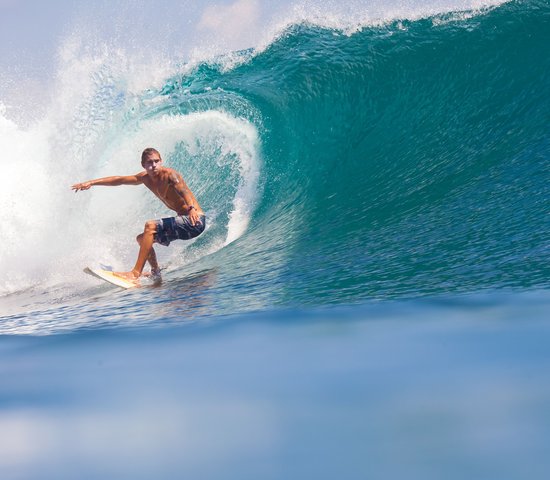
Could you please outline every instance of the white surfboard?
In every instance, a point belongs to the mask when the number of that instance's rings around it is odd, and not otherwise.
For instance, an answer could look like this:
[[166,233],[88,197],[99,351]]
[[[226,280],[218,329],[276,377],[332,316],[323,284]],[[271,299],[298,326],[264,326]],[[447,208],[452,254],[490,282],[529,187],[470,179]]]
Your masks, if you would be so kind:
[[140,287],[139,282],[133,282],[120,277],[116,276],[112,271],[100,268],[95,268],[85,267],[84,272],[88,274],[96,277],[114,285],[127,289],[131,288]]

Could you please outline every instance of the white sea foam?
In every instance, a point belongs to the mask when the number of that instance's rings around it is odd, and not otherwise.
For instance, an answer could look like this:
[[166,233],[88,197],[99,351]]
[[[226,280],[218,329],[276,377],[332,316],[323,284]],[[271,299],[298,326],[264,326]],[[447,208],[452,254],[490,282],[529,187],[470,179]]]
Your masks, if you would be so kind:
[[[138,250],[134,238],[141,230],[146,219],[171,215],[169,211],[143,187],[93,188],[75,195],[68,189],[72,183],[102,176],[136,173],[141,170],[139,156],[143,147],[154,146],[162,152],[167,164],[183,171],[184,177],[207,211],[209,229],[225,211],[228,221],[216,232],[224,237],[210,238],[202,254],[211,253],[236,239],[245,232],[257,200],[260,163],[258,134],[255,126],[244,120],[216,110],[186,115],[165,115],[137,122],[126,131],[118,125],[116,134],[107,131],[104,124],[100,129],[98,118],[91,122],[97,129],[95,135],[73,152],[78,158],[56,154],[62,149],[52,132],[52,124],[44,122],[27,130],[21,129],[12,121],[0,115],[0,148],[10,160],[4,166],[6,185],[0,192],[4,249],[0,259],[0,269],[4,273],[0,285],[1,295],[39,284],[45,285],[68,281],[82,283],[81,267],[100,261],[121,268],[131,268]],[[170,250],[162,249],[161,258],[177,266],[185,261],[177,242]],[[76,132],[65,126],[71,138],[79,135],[81,126],[77,126]],[[197,162],[202,160],[209,159],[207,166]]]
[[[141,231],[146,220],[170,214],[145,188],[122,187],[109,189],[98,187],[75,195],[69,188],[73,183],[103,176],[135,173],[141,170],[139,157],[143,147],[154,146],[161,151],[168,164],[178,148],[188,152],[191,159],[218,159],[220,170],[229,165],[230,180],[216,174],[216,160],[211,161],[207,172],[201,164],[177,164],[204,207],[209,207],[209,229],[226,214],[225,223],[203,251],[209,253],[233,241],[245,232],[256,201],[260,166],[258,132],[250,122],[221,112],[210,111],[185,115],[145,114],[149,107],[143,100],[145,87],[153,89],[170,75],[172,66],[168,65],[161,72],[140,56],[125,58],[122,52],[104,47],[92,49],[71,35],[60,50],[55,86],[50,93],[52,101],[44,118],[25,127],[8,118],[4,104],[0,109],[0,148],[4,156],[4,186],[0,191],[1,235],[4,247],[0,257],[0,296],[34,286],[69,282],[74,284],[88,283],[81,270],[84,265],[100,261],[122,268],[131,268],[138,252],[134,237]],[[156,75],[145,77],[142,72],[156,70]],[[222,183],[231,180],[232,188],[225,188]],[[181,256],[172,263],[181,265]],[[204,177],[216,180],[204,182]]]

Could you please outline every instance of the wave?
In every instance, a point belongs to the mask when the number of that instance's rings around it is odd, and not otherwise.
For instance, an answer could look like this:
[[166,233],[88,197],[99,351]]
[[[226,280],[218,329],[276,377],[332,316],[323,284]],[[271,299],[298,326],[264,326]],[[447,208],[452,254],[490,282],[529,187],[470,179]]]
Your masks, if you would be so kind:
[[[273,303],[305,305],[497,288],[538,288],[548,286],[548,258],[545,201],[548,195],[550,61],[545,51],[550,39],[550,6],[548,1],[521,1],[473,12],[452,12],[418,18],[333,26],[309,21],[291,24],[260,48],[237,52],[183,66],[160,86],[135,93],[104,64],[92,71],[85,100],[69,100],[62,116],[36,132],[18,132],[12,124],[0,124],[6,133],[33,137],[16,142],[30,151],[9,153],[30,160],[34,190],[25,198],[18,198],[15,181],[1,199],[8,229],[5,255],[0,266],[7,273],[0,292],[13,292],[37,283],[50,284],[68,278],[77,283],[78,267],[94,259],[131,264],[135,252],[128,247],[146,219],[163,214],[144,191],[97,188],[90,196],[69,197],[69,183],[97,176],[133,171],[142,147],[158,146],[168,163],[181,170],[214,222],[194,245],[175,248],[163,258],[174,271],[200,258],[207,265],[223,265],[235,286],[253,276]],[[22,272],[18,261],[29,251],[34,252]],[[36,215],[35,204],[42,204],[47,215]],[[34,140],[43,136],[47,149]]]

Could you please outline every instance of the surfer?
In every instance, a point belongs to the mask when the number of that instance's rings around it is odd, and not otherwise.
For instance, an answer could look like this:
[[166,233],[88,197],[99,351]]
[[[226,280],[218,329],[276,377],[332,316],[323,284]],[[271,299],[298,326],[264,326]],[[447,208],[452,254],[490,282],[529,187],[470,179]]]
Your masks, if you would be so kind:
[[188,240],[201,234],[205,228],[205,215],[193,194],[184,181],[180,173],[170,168],[164,167],[160,153],[155,148],[146,148],[143,152],[141,158],[141,165],[145,170],[134,175],[105,177],[75,184],[71,187],[75,192],[87,190],[93,186],[145,185],[150,190],[170,209],[176,212],[176,216],[154,220],[150,220],[145,223],[144,231],[136,237],[140,246],[139,253],[133,269],[128,272],[114,272],[115,275],[133,282],[137,283],[147,261],[151,266],[151,276],[160,278],[160,270],[153,244],[156,243],[167,246],[175,239]]

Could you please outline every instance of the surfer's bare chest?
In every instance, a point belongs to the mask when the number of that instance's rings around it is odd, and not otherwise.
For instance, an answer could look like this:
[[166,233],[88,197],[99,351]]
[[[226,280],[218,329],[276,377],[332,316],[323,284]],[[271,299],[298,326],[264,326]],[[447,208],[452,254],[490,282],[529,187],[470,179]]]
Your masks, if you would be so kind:
[[185,203],[181,197],[177,192],[170,178],[160,178],[155,181],[148,179],[144,182],[145,186],[150,190],[171,209],[178,211],[180,207],[185,205]]

